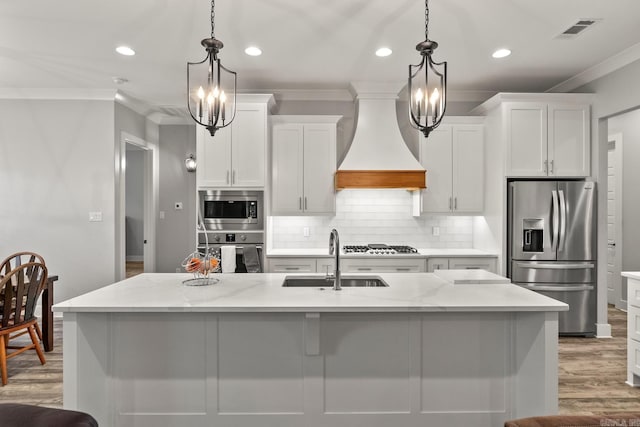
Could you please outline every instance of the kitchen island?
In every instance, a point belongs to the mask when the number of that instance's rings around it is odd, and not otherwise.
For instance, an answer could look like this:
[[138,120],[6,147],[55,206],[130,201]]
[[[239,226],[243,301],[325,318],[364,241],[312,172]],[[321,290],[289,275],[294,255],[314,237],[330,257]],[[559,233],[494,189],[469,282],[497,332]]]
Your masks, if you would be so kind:
[[103,425],[114,426],[391,426],[498,426],[507,419],[557,413],[557,312],[568,309],[567,305],[511,284],[452,284],[432,274],[395,273],[379,275],[390,287],[370,288],[282,288],[285,274],[253,274],[219,275],[220,283],[202,288],[182,285],[188,274],[143,274],[53,306],[55,311],[64,313],[64,408],[87,411]]

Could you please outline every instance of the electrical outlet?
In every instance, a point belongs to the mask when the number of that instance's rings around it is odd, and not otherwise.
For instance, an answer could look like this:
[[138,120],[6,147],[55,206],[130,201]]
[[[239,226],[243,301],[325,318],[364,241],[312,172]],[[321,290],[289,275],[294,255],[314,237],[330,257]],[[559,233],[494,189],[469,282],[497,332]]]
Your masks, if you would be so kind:
[[182,210],[183,208],[183,203],[181,202],[175,202],[175,205],[174,203],[175,210]]
[[161,219],[165,219],[165,211],[160,211],[159,214],[159,218]]
[[179,268],[176,268],[176,273],[181,273],[181,268],[177,267]]
[[305,237],[309,237],[310,235],[310,231],[309,227],[303,227],[303,236]]
[[439,236],[440,234],[440,228],[436,226],[432,227],[432,232],[433,236]]

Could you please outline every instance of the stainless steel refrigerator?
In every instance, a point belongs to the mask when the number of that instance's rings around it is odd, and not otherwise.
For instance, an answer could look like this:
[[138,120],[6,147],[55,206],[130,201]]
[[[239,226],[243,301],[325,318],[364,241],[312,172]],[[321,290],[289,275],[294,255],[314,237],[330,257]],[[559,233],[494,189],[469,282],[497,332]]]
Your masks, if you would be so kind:
[[565,335],[583,335],[590,336],[595,334],[596,312],[597,257],[596,240],[596,183],[581,181],[513,181],[508,183],[508,275],[515,284],[567,303],[570,307],[569,312],[559,312],[559,333]]

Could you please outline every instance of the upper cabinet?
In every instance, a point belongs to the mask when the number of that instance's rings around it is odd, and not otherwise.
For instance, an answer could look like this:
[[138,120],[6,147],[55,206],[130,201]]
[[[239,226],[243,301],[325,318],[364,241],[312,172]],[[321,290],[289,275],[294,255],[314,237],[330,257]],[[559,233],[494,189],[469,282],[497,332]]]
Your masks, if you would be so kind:
[[504,104],[507,157],[507,176],[516,177],[585,177],[589,175],[590,167],[590,104],[578,104],[554,102],[508,102]]
[[271,215],[333,215],[335,211],[334,177],[336,169],[336,146],[337,124],[341,116],[274,116],[272,131],[272,196]]
[[484,130],[481,118],[476,117],[468,118],[457,117],[448,119],[457,123],[443,123],[426,138],[421,133],[420,138],[420,162],[427,171],[427,187],[422,193],[422,212],[431,213],[478,213],[483,211],[484,177]]
[[219,187],[260,188],[265,186],[266,155],[268,136],[268,113],[273,101],[272,95],[237,95],[236,115],[234,120],[230,126],[217,131],[213,138],[203,126],[198,126],[196,135],[197,149],[197,187]]

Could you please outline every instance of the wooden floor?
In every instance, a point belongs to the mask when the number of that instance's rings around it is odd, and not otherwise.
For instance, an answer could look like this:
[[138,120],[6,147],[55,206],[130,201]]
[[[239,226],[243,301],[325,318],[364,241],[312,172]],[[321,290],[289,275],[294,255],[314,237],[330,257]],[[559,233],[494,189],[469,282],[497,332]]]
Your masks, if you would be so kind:
[[[609,339],[561,338],[559,348],[559,405],[561,414],[609,414],[625,412],[640,412],[640,389],[627,386],[624,382],[626,378],[626,313],[610,307],[608,311],[613,338]],[[41,366],[34,352],[30,351],[8,361],[9,384],[0,388],[0,402],[19,402],[51,407],[62,407],[62,321],[56,318],[54,327],[55,348],[53,352],[46,353],[47,363]]]
[[129,278],[135,276],[144,272],[144,266],[143,262],[131,261],[126,261],[126,278]]

